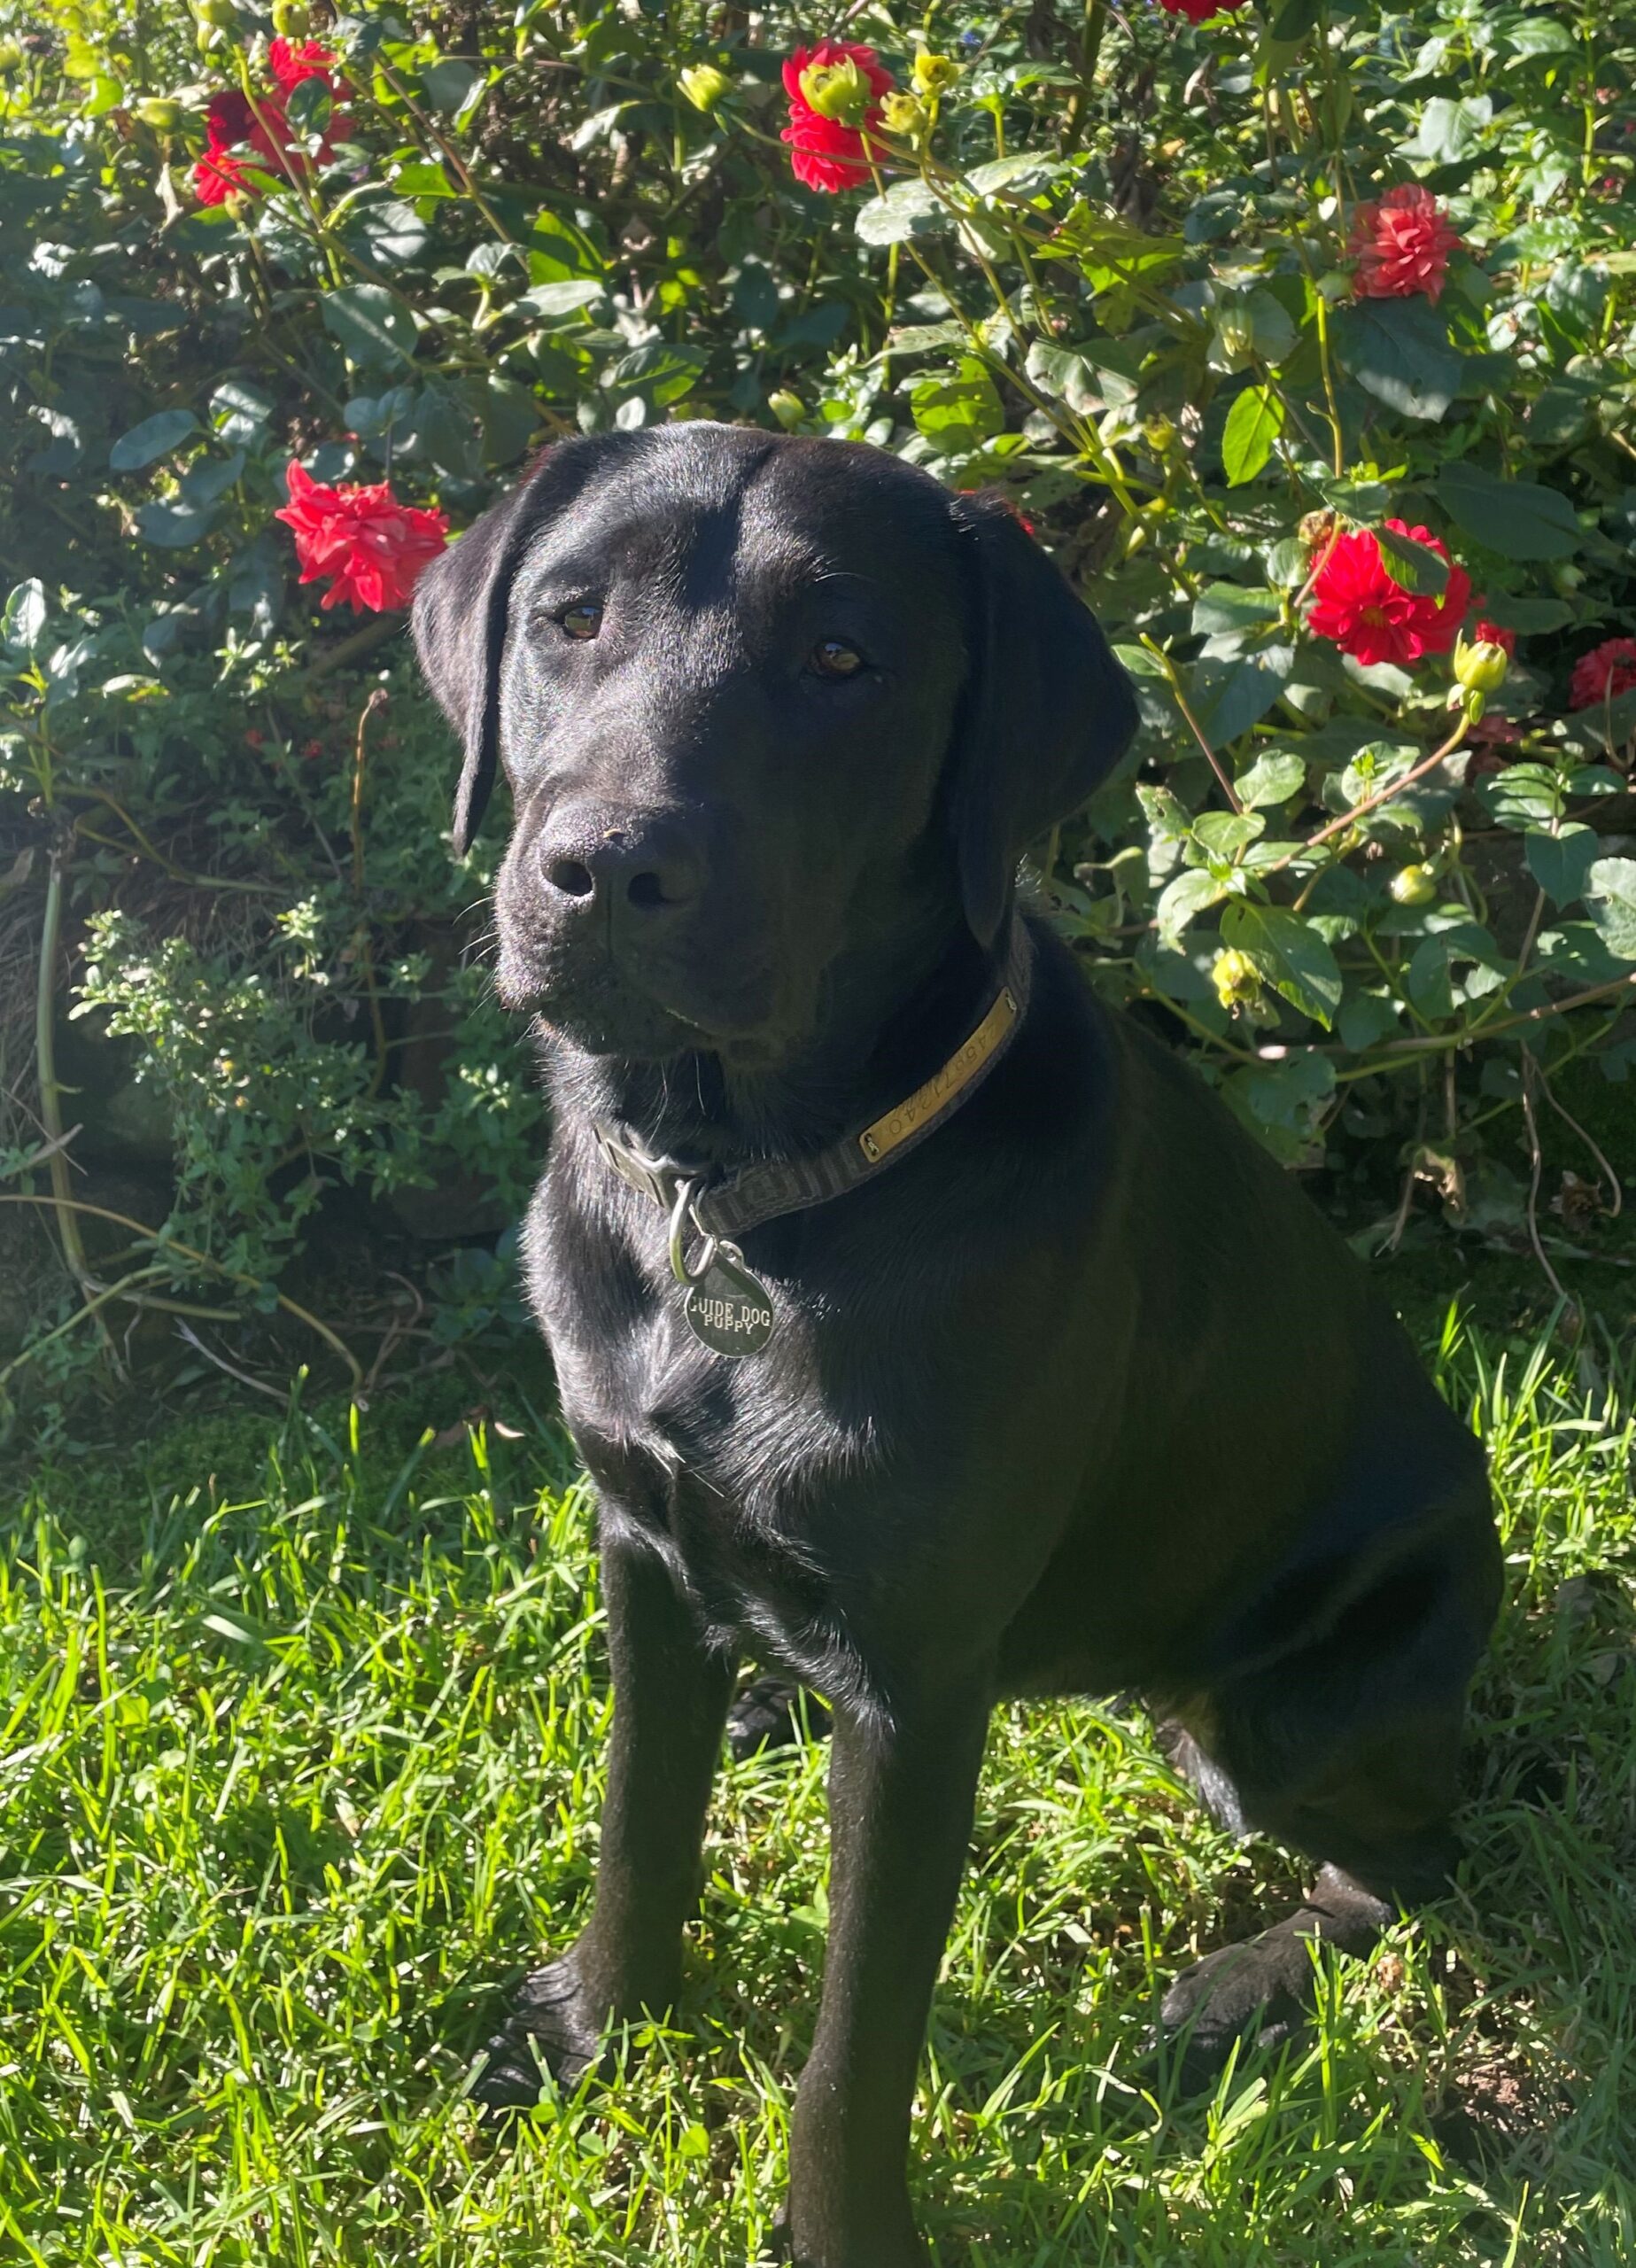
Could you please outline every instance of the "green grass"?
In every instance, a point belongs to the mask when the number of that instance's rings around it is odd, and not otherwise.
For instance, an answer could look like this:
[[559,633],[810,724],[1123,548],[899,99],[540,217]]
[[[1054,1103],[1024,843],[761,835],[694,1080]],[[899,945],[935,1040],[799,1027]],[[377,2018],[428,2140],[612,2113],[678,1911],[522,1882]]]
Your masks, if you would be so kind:
[[[724,1771],[686,1997],[671,2029],[631,2039],[622,2078],[541,2109],[511,2153],[486,2144],[461,2092],[498,1991],[524,1956],[570,1936],[591,1878],[608,1696],[585,1513],[567,1449],[547,1433],[420,1455],[390,1410],[349,1440],[299,1414],[176,1434],[136,1472],[50,1478],[0,1526],[0,2256],[50,2264],[740,2264],[757,2258],[780,2192],[787,2099],[812,2023],[824,1915],[823,1752],[812,1748]],[[1325,1967],[1321,2021],[1301,2051],[1244,2056],[1210,2101],[1154,2092],[1140,2049],[1156,1995],[1176,1967],[1289,1901],[1298,1876],[1284,1853],[1223,1837],[1182,1796],[1139,1718],[1088,1705],[996,1717],[969,1874],[935,2008],[917,2119],[917,2194],[940,2268],[1270,2264],[1627,2263],[1636,2251],[1636,1639],[1629,1386],[1463,1348],[1446,1357],[1452,1393],[1477,1411],[1492,1443],[1511,1557],[1508,1611],[1477,1697],[1463,1890],[1369,1961]]]

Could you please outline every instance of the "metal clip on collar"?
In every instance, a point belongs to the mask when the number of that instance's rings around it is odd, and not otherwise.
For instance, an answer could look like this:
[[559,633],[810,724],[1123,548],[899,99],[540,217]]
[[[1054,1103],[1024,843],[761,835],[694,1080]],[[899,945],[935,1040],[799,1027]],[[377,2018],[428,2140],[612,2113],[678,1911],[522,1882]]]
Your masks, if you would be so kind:
[[[719,1249],[718,1239],[702,1228],[694,1205],[701,1184],[697,1177],[680,1180],[670,1218],[669,1239],[669,1257],[673,1275],[678,1283],[687,1287],[702,1279],[714,1264]],[[703,1253],[696,1266],[689,1268],[685,1249],[685,1238],[689,1220],[705,1239]]]

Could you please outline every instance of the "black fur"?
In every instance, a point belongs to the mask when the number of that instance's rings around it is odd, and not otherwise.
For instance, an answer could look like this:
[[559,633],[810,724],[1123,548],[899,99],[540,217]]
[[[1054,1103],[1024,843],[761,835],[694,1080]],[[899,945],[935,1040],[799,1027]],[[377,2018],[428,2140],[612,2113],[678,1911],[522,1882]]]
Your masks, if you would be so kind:
[[[1436,1892],[1454,1857],[1448,1821],[1465,1685],[1496,1608],[1500,1565],[1482,1461],[1343,1244],[1192,1073],[1094,997],[1043,927],[1030,1011],[1004,1062],[950,1122],[878,1180],[744,1239],[781,1317],[765,1354],[731,1363],[695,1346],[682,1322],[659,1215],[598,1161],[590,1122],[619,1116],[655,1152],[723,1164],[819,1147],[910,1092],[968,1033],[992,989],[1021,850],[1091,792],[1129,742],[1132,697],[1094,622],[1011,517],[867,448],[699,425],[565,445],[425,577],[415,610],[423,664],[467,746],[457,839],[477,822],[497,759],[509,776],[516,820],[498,887],[503,997],[540,1019],[556,1130],[527,1231],[528,1277],[578,1444],[595,1480],[616,1702],[595,1908],[574,1948],[528,1983],[477,2089],[495,2105],[532,2095],[536,2052],[562,2074],[582,2069],[610,2022],[671,2000],[738,1658],[747,1652],[820,1693],[834,1710],[830,1944],[820,2015],[793,2118],[787,2242],[807,2268],[908,2268],[922,2260],[904,2181],[910,2104],[925,2018],[966,1847],[988,1713],[999,1696],[1142,1689],[1160,1711],[1175,1758],[1220,1812],[1283,1836],[1323,1868],[1299,1914],[1179,1980],[1164,2012],[1206,2068],[1244,2024],[1283,2025],[1310,1980],[1309,1936],[1364,1946],[1398,1901]],[[812,673],[806,657],[824,640],[849,641],[868,665],[846,680]],[[597,638],[572,641],[555,617],[591,598],[606,608]]]

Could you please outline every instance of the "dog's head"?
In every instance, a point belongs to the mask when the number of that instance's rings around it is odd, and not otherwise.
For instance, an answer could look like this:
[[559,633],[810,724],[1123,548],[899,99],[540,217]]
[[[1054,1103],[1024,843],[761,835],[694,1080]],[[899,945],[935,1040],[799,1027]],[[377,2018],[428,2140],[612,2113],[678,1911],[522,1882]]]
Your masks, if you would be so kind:
[[500,994],[593,1051],[651,1060],[702,1048],[748,1065],[777,1063],[813,1033],[849,960],[923,962],[936,925],[965,924],[986,944],[1000,928],[1021,850],[1084,801],[1126,748],[1136,720],[1131,693],[1094,619],[1004,505],[950,494],[927,476],[871,447],[699,423],[561,444],[426,573],[414,602],[416,647],[434,694],[465,742],[454,835],[463,850],[504,766],[516,819],[498,884]]

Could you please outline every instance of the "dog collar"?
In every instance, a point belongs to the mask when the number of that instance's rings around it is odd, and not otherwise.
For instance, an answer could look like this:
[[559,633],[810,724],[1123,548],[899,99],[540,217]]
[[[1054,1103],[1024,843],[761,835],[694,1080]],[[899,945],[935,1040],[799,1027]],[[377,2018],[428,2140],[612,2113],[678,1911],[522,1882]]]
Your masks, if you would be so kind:
[[[775,1218],[830,1200],[874,1178],[926,1140],[973,1095],[1003,1058],[1023,1020],[1031,985],[1035,950],[1023,920],[1013,912],[1004,971],[981,1021],[936,1072],[900,1103],[817,1153],[782,1160],[758,1161],[722,1174],[709,1167],[649,1154],[620,1122],[598,1122],[593,1130],[602,1161],[618,1177],[670,1215],[671,1270],[688,1291],[684,1311],[695,1335],[716,1352],[735,1356],[757,1352],[770,1338],[776,1317],[771,1294],[748,1270],[733,1239]],[[690,1263],[686,1249],[690,1229],[704,1239],[702,1255]]]

